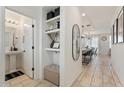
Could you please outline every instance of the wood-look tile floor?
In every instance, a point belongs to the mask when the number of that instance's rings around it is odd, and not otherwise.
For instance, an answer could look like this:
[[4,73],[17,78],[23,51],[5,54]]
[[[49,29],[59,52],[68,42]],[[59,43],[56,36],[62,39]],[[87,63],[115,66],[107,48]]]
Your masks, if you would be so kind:
[[[103,56],[96,56],[91,63],[86,66],[87,65],[84,65],[82,66],[83,70],[81,74],[77,80],[73,83],[72,87],[118,87],[122,86],[118,78],[111,65],[110,64],[110,60],[109,56],[105,55]],[[11,80],[8,80],[6,83],[7,86],[10,87],[56,87],[55,85],[45,80],[39,81],[33,80],[25,75],[21,76],[20,76]]]
[[33,80],[27,76],[26,75],[22,75],[22,76],[17,77],[13,79],[6,81],[7,87],[57,87],[57,86],[45,80],[37,81],[39,80]]
[[102,56],[98,56],[94,57],[92,62],[86,66],[87,65],[83,65],[83,70],[81,74],[77,80],[73,83],[72,87],[118,87],[122,86],[114,70],[110,64],[111,60],[110,62],[110,57],[107,55],[100,55]]

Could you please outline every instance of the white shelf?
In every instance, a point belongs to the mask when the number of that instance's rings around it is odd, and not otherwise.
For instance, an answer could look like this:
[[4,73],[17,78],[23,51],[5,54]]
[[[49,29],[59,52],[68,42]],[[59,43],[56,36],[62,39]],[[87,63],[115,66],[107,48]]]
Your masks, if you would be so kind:
[[60,49],[57,49],[49,48],[44,49],[47,51],[56,52],[60,52]]
[[60,29],[55,29],[53,30],[47,31],[46,33],[48,34],[55,33],[60,31]]
[[61,18],[59,17],[61,16],[56,16],[56,17],[46,20],[46,23],[48,23],[52,21],[54,21]]

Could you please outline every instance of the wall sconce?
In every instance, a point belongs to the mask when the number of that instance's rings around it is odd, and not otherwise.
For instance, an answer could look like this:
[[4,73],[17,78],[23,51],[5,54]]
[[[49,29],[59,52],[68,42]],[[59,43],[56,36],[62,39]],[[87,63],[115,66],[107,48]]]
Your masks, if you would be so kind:
[[18,22],[14,20],[5,18],[5,22],[10,23],[8,24],[18,25]]

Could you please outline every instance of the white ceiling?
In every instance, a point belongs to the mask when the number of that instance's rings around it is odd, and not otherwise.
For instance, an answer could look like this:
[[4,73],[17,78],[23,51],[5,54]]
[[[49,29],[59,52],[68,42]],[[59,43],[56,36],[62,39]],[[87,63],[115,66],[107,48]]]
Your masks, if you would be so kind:
[[14,11],[23,15],[29,17],[36,19],[38,16],[39,18],[40,13],[41,14],[40,10],[41,12],[42,6],[6,6],[7,9]]
[[21,18],[21,15],[15,12],[11,11],[7,9],[5,9],[5,18],[17,21],[19,22]]
[[83,6],[85,7],[80,7],[82,13],[86,13],[86,15],[87,16],[83,17],[83,23],[84,25],[91,24],[93,29],[97,32],[102,33],[110,32],[111,27],[111,23],[113,19],[113,17],[117,8],[119,7],[115,6]]

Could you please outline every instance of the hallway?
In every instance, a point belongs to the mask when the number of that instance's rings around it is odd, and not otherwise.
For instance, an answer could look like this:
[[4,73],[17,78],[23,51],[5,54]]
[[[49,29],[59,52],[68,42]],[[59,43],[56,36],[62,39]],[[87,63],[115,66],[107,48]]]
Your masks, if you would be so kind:
[[75,87],[121,87],[121,84],[116,75],[116,74],[113,69],[111,65],[110,64],[110,57],[106,55],[101,55],[103,56],[97,56],[93,59],[93,63],[92,61],[88,66],[84,65],[83,66],[83,71],[79,77],[74,83],[72,86]]
[[[10,80],[7,81],[5,86],[14,87],[58,87],[56,86],[63,87],[71,87],[69,86],[76,87],[119,87],[124,86],[124,73],[123,75],[124,67],[123,57],[124,53],[124,28],[123,24],[124,20],[122,20],[124,16],[124,6],[45,6],[41,7],[41,6],[37,7],[31,6],[32,7],[24,6],[26,7],[20,6],[21,7],[13,6],[6,6],[4,7],[0,7],[1,14],[0,15],[1,23],[0,21],[1,36],[1,40],[0,57],[1,61],[0,68],[0,77],[1,85],[5,81],[5,77],[9,77]],[[82,65],[82,58],[81,54],[85,57],[83,58],[90,57],[90,58],[98,53],[102,55],[94,56],[92,62],[91,61],[83,59],[87,62],[91,62],[87,65]],[[10,13],[5,11],[7,9],[12,12],[17,12],[17,14]],[[17,74],[17,72],[22,70],[23,75]],[[30,18],[28,19],[24,18],[25,16]],[[107,53],[109,55],[103,55]]]

